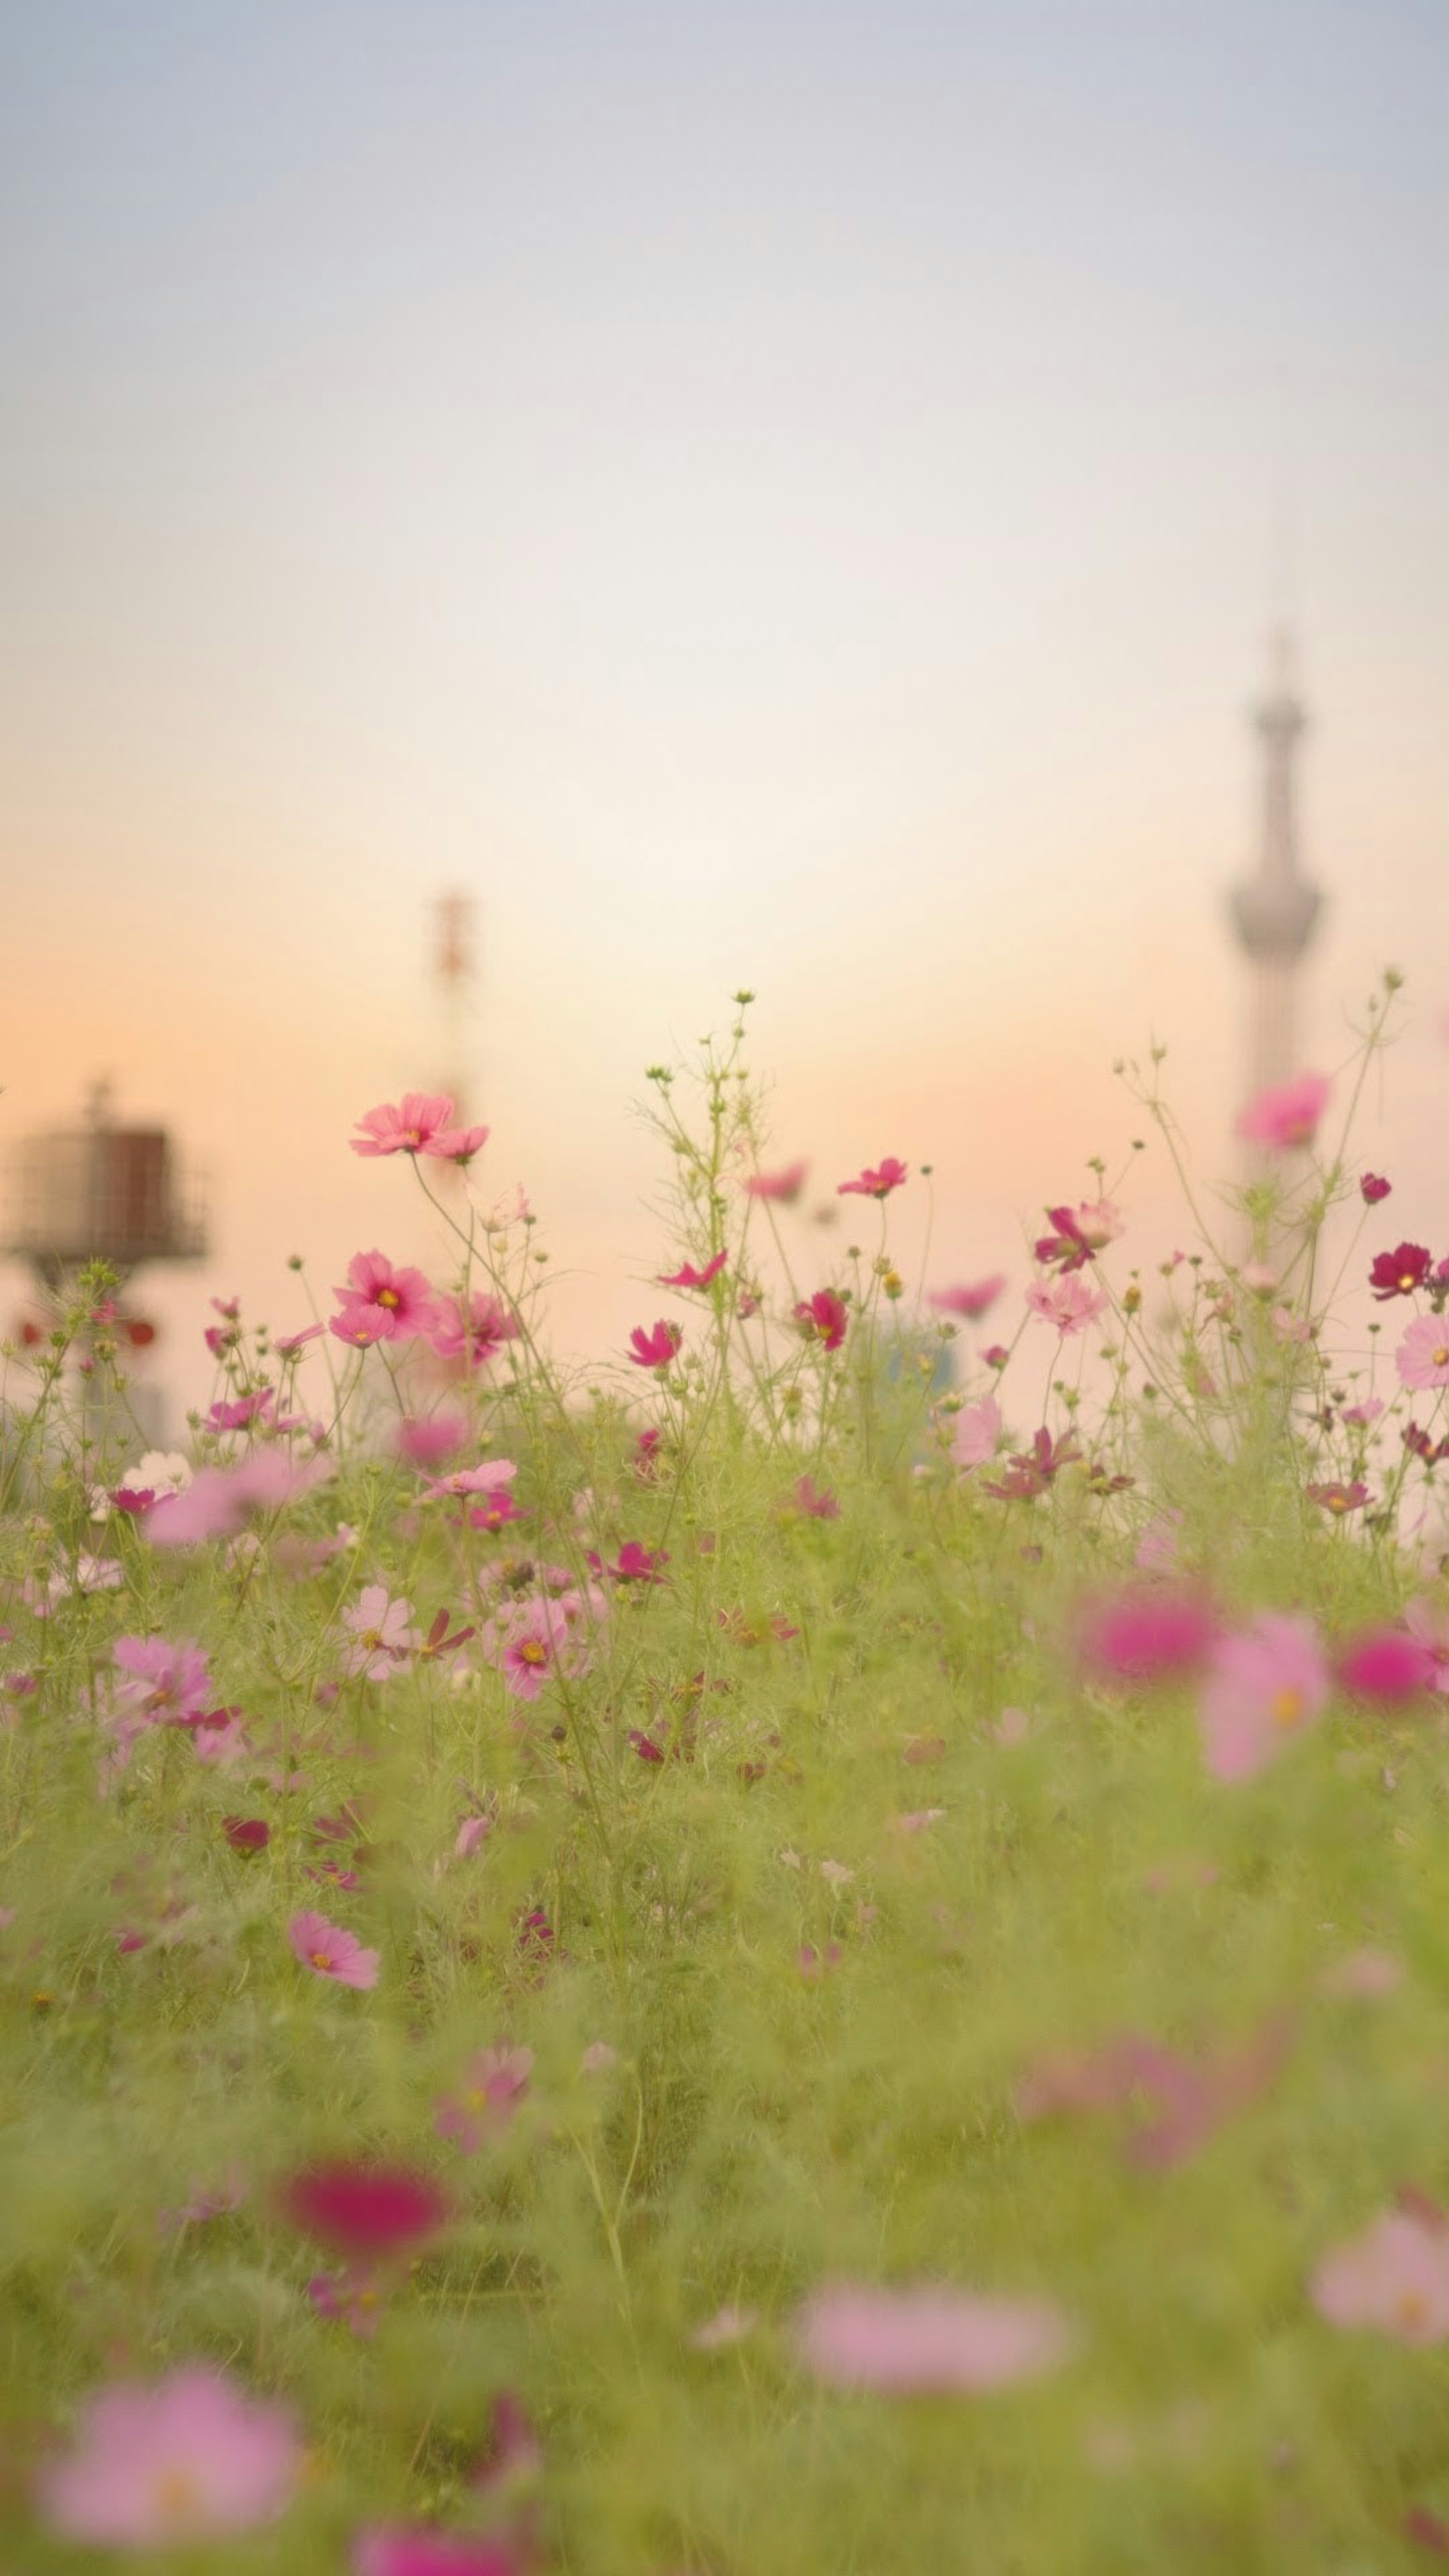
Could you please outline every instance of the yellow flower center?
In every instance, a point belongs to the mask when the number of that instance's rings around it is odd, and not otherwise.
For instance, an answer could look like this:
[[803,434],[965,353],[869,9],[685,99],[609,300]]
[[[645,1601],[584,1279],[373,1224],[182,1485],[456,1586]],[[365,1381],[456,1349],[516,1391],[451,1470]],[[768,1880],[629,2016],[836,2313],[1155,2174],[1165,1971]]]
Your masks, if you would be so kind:
[[540,1641],[531,1639],[524,1642],[520,1650],[521,1660],[533,1667],[543,1666],[547,1661],[547,1650]]
[[1434,1348],[1431,1355],[1433,1365],[1437,1368],[1449,1367],[1449,1345],[1441,1344]]
[[1335,1493],[1328,1496],[1328,1505],[1330,1510],[1337,1514],[1342,1514],[1348,1507],[1347,1497],[1341,1493]]
[[1403,1292],[1410,1292],[1417,1284],[1417,1275],[1412,1272],[1404,1272],[1399,1275],[1398,1286]]
[[382,1307],[395,1310],[400,1306],[401,1301],[397,1292],[390,1287],[385,1287],[377,1292],[376,1302]]
[[322,1971],[330,1970],[334,1964],[331,1955],[325,1951],[319,1950],[310,1954],[310,1964],[315,1968]]
[[201,2492],[194,2477],[188,2470],[172,2466],[159,2472],[153,2481],[152,2496],[157,2511],[167,2522],[180,2523],[193,2519],[201,2500]]
[[1274,1724],[1282,1730],[1290,1730],[1300,1722],[1303,1712],[1303,1692],[1295,1686],[1284,1686],[1275,1693],[1271,1705],[1271,1713]]
[[1396,2314],[1401,2324],[1408,2328],[1419,2328],[1426,2324],[1429,2313],[1428,2304],[1422,2293],[1414,2289],[1406,2289],[1399,2294],[1396,2303]]
[[420,1146],[422,1141],[422,1131],[415,1127],[403,1131],[403,1141],[405,1148],[414,1149]]

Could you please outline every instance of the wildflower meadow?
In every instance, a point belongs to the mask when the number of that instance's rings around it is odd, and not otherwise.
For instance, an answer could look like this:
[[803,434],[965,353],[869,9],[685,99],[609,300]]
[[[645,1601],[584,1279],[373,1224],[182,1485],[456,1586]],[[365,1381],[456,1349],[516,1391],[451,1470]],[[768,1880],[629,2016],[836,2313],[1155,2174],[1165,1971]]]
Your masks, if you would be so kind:
[[1449,2556],[1449,1592],[1436,1476],[1449,1454],[1449,1247],[1354,1154],[1354,1111],[1396,1009],[1387,976],[1345,1062],[1250,1104],[1233,1188],[1189,1169],[1154,1057],[1126,1069],[1142,1151],[1182,1187],[1180,1250],[1134,1253],[1133,1172],[1093,1163],[991,1277],[905,1276],[893,1231],[932,1188],[906,1137],[862,1136],[858,1169],[817,1175],[843,1218],[829,1236],[802,1221],[806,1168],[773,1148],[747,1058],[748,994],[694,1064],[647,1077],[673,1224],[642,1247],[638,1323],[609,1366],[564,1372],[550,1353],[546,1246],[527,1202],[492,1203],[487,1133],[424,1094],[363,1110],[335,1150],[369,1159],[376,1225],[334,1286],[279,1250],[276,1319],[206,1306],[215,1393],[175,1451],[148,1452],[131,1421],[113,1278],[97,1266],[62,1284],[49,1338],[5,1356],[0,1444],[0,1899],[3,2566],[33,2576],[112,2565],[308,2576],[892,2576],[1400,2570]]

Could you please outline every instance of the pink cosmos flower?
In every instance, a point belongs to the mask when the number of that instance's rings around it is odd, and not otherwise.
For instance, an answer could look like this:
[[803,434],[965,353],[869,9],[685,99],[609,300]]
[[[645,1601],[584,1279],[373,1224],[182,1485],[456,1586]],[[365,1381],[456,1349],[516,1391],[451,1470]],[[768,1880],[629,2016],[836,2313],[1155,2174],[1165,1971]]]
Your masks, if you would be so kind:
[[1049,1208],[1047,1213],[1054,1232],[1035,1241],[1035,1259],[1044,1264],[1055,1264],[1063,1273],[1077,1270],[1123,1231],[1123,1219],[1114,1204],[1103,1199],[1095,1202]]
[[368,1158],[403,1153],[430,1156],[447,1155],[442,1140],[450,1129],[455,1107],[451,1097],[408,1093],[398,1105],[384,1105],[367,1112],[354,1122],[364,1133],[351,1141],[354,1153]]
[[357,1989],[370,1989],[377,1986],[380,1966],[380,1951],[363,1947],[352,1933],[334,1925],[318,1912],[305,1910],[296,1914],[288,1925],[288,1938],[298,1961],[320,1976]]
[[824,1289],[797,1303],[791,1313],[807,1339],[818,1339],[827,1353],[836,1350],[844,1340],[848,1324],[848,1309],[843,1298],[832,1290]]
[[390,1679],[421,1641],[412,1624],[412,1603],[404,1598],[390,1599],[384,1585],[365,1586],[356,1604],[343,1615],[343,1625],[351,1631],[355,1642],[344,1651],[339,1668],[346,1676],[378,1680]]
[[1347,1484],[1338,1479],[1325,1482],[1309,1482],[1305,1488],[1306,1497],[1337,1519],[1365,1507],[1370,1498],[1369,1487],[1360,1479]]
[[483,1123],[465,1127],[455,1127],[436,1137],[424,1150],[434,1157],[446,1160],[460,1167],[466,1166],[482,1148],[489,1138],[490,1128]]
[[898,1158],[886,1157],[878,1168],[867,1167],[854,1179],[837,1185],[837,1194],[868,1195],[882,1200],[908,1179],[908,1166]]
[[607,1574],[617,1584],[659,1585],[668,1581],[662,1570],[670,1562],[670,1551],[663,1549],[651,1550],[635,1539],[622,1542],[615,1562],[606,1568],[595,1562],[595,1571]]
[[511,2541],[500,2537],[445,2531],[432,2527],[375,2526],[357,2535],[352,2556],[352,2576],[524,2576],[524,2561]]
[[1025,1302],[1031,1311],[1054,1325],[1063,1337],[1076,1335],[1102,1314],[1108,1304],[1105,1293],[1090,1287],[1077,1273],[1065,1273],[1044,1281],[1033,1282],[1025,1291]]
[[281,2188],[278,2205],[291,2224],[329,2250],[355,2262],[411,2255],[440,2232],[452,2212],[449,2196],[430,2177],[407,2167],[358,2158],[321,2161],[290,2176]]
[[1391,1193],[1392,1183],[1380,1176],[1365,1171],[1360,1180],[1360,1190],[1365,1204],[1370,1205],[1378,1204]]
[[509,1312],[494,1295],[481,1291],[472,1291],[466,1311],[459,1297],[448,1295],[438,1300],[435,1324],[428,1337],[435,1353],[442,1359],[465,1359],[470,1369],[478,1369],[491,1363],[506,1343],[518,1337],[521,1328],[517,1316]]
[[1069,2051],[1039,2060],[1017,2096],[1020,2116],[1027,2120],[1069,2112],[1129,2111],[1139,2114],[1124,2143],[1127,2161],[1143,2171],[1168,2171],[1188,2159],[1228,2120],[1259,2099],[1279,2074],[1287,2053],[1290,2033],[1284,2020],[1273,2019],[1244,2041],[1199,2061],[1138,2035],[1128,2034],[1097,2050]]
[[214,1402],[209,1409],[206,1419],[207,1427],[216,1432],[226,1432],[244,1429],[266,1420],[274,1405],[274,1393],[269,1387],[236,1399]]
[[973,1320],[982,1317],[996,1301],[1006,1284],[1006,1274],[993,1274],[974,1283],[966,1283],[930,1293],[929,1302],[937,1311]]
[[994,1457],[1002,1432],[1002,1418],[999,1405],[993,1397],[988,1397],[975,1404],[964,1407],[955,1420],[952,1443],[952,1455],[957,1469],[967,1472]]
[[688,2340],[695,2351],[710,2352],[728,2348],[746,2338],[758,2324],[758,2311],[727,2304],[707,2320],[691,2331]]
[[128,1636],[114,1642],[112,1659],[128,1678],[118,1686],[117,1701],[123,1709],[152,1724],[187,1724],[204,1713],[211,1695],[208,1657],[193,1640],[173,1645],[161,1637],[144,1638]]
[[1244,1140],[1259,1143],[1274,1151],[1287,1152],[1310,1145],[1327,1103],[1332,1084],[1325,1077],[1306,1073],[1283,1085],[1263,1090],[1242,1113],[1238,1122],[1238,1133]]
[[1313,2303],[1330,2324],[1346,2329],[1370,2328],[1407,2344],[1422,2346],[1442,2342],[1449,2334],[1449,2230],[1403,2209],[1386,2212],[1360,2236],[1332,2250],[1317,2267],[1309,2286]]
[[272,1346],[277,1356],[283,1359],[294,1359],[304,1348],[323,1333],[325,1327],[319,1322],[314,1322],[289,1334],[277,1337]]
[[728,1257],[726,1251],[720,1250],[700,1269],[687,1262],[675,1273],[660,1276],[659,1284],[682,1289],[695,1290],[706,1288],[723,1270]]
[[428,1333],[438,1319],[438,1299],[423,1273],[415,1267],[397,1268],[378,1250],[357,1253],[349,1263],[347,1283],[337,1285],[333,1292],[342,1300],[340,1314],[333,1322],[350,1328],[346,1337],[355,1337],[357,1327],[365,1325],[373,1341],[412,1338]]
[[798,2318],[797,2335],[802,2361],[815,2376],[834,2384],[902,2395],[933,2392],[975,2394],[1035,2378],[1058,2367],[1071,2353],[1075,2338],[1062,2310],[1048,2300],[975,2296],[933,2287],[896,2292],[841,2284],[818,2293]]
[[1449,1319],[1429,1314],[1420,1318],[1408,1327],[1396,1351],[1396,1364],[1401,1381],[1411,1389],[1425,1391],[1449,1385]]
[[1385,1409],[1383,1400],[1376,1397],[1367,1397],[1352,1405],[1343,1407],[1343,1421],[1358,1427],[1368,1428],[1381,1416]]
[[427,1480],[426,1489],[429,1496],[494,1496],[507,1488],[517,1478],[517,1463],[507,1459],[483,1460],[472,1467],[452,1471],[442,1478]]
[[1210,1676],[1201,1695],[1199,1710],[1207,1767],[1220,1780],[1237,1782],[1254,1776],[1282,1753],[1295,1736],[1319,1717],[1330,1693],[1331,1675],[1312,1624],[1308,1619],[1263,1613],[1248,1631],[1221,1637],[1213,1650]]
[[1405,1242],[1375,1257],[1371,1265],[1369,1283],[1376,1302],[1386,1302],[1401,1296],[1412,1296],[1428,1279],[1432,1266],[1432,1255],[1426,1247]]
[[255,2402],[221,2373],[193,2364],[154,2384],[117,2383],[93,2398],[84,2413],[76,2446],[68,2457],[43,2469],[38,2482],[39,2509],[52,2532],[91,2546],[138,2551],[198,2546],[276,2520],[291,2499],[302,2455],[291,2414],[281,2407]]
[[797,1161],[772,1174],[758,1172],[748,1177],[745,1183],[746,1193],[752,1198],[792,1205],[799,1198],[810,1168],[806,1161]]
[[385,2287],[372,2267],[360,2264],[347,2266],[338,2274],[317,2274],[308,2279],[307,2294],[318,2315],[343,2324],[360,2340],[371,2340],[377,2332],[385,2302]]
[[501,1642],[501,1648],[492,1656],[512,1696],[527,1700],[536,1699],[559,1660],[560,1650],[568,1638],[567,1614],[554,1602],[535,1602]]
[[476,2154],[487,2137],[500,2135],[512,2119],[528,2084],[534,2057],[529,2048],[505,2049],[490,2048],[479,2053],[470,2063],[460,2094],[441,2098],[436,2107],[435,2126],[438,2137],[454,2139],[464,2154]]
[[799,1479],[794,1489],[792,1499],[795,1507],[802,1515],[824,1519],[839,1518],[840,1508],[836,1495],[830,1490],[817,1488],[812,1478],[807,1473]]
[[634,1328],[630,1336],[630,1357],[634,1365],[662,1372],[669,1367],[682,1344],[683,1330],[676,1324],[662,1320],[655,1323],[652,1332],[647,1333],[642,1326]]

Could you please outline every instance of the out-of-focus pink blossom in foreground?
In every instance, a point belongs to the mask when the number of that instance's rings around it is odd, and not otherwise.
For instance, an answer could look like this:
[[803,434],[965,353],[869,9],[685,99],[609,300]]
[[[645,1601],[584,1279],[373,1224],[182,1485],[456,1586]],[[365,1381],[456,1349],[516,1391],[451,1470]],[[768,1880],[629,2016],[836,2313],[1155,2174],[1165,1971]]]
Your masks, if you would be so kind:
[[697,1290],[705,1288],[724,1270],[728,1255],[722,1249],[712,1257],[702,1269],[686,1262],[673,1274],[660,1275],[659,1284],[682,1289]]
[[393,1436],[396,1453],[421,1470],[433,1468],[454,1453],[468,1436],[469,1425],[466,1416],[454,1410],[444,1410],[429,1416],[407,1416],[399,1423]]
[[1106,1293],[1092,1288],[1077,1274],[1069,1273],[1033,1283],[1026,1289],[1026,1304],[1031,1311],[1052,1324],[1066,1338],[1082,1331],[1106,1310]]
[[809,1166],[804,1160],[794,1162],[774,1173],[755,1172],[745,1180],[746,1194],[755,1199],[792,1205],[799,1197],[808,1174]]
[[127,1636],[116,1640],[112,1650],[113,1660],[126,1678],[118,1685],[117,1696],[121,1706],[147,1723],[185,1725],[205,1713],[211,1693],[208,1657],[193,1639],[173,1644],[164,1638]]
[[1258,1143],[1273,1151],[1288,1152],[1310,1145],[1328,1102],[1331,1086],[1328,1078],[1308,1072],[1283,1085],[1266,1088],[1240,1114],[1237,1133],[1246,1141]]
[[832,1490],[817,1488],[810,1474],[805,1474],[797,1481],[792,1498],[795,1508],[804,1516],[822,1519],[837,1519],[840,1514],[839,1502]]
[[897,1157],[887,1156],[879,1167],[866,1167],[857,1177],[837,1185],[837,1195],[851,1194],[871,1196],[882,1200],[907,1180],[909,1167]]
[[1284,1752],[1290,1743],[1319,1717],[1329,1695],[1331,1674],[1311,1621],[1297,1617],[1263,1613],[1248,1631],[1220,1637],[1213,1651],[1211,1673],[1201,1695],[1199,1709],[1207,1767],[1221,1780],[1238,1782],[1254,1776]]
[[1006,1285],[1006,1273],[997,1273],[972,1283],[965,1283],[929,1293],[928,1303],[939,1312],[971,1320],[983,1317],[997,1300]]
[[472,2059],[459,2094],[441,2098],[435,2109],[435,2126],[438,2137],[454,2140],[464,2154],[476,2154],[487,2138],[501,2135],[508,2126],[528,2086],[533,2063],[533,2051],[525,2047],[510,2049],[489,2048]]
[[52,2531],[88,2545],[134,2551],[191,2548],[276,2520],[291,2499],[301,2461],[300,2443],[289,2411],[248,2398],[222,2373],[192,2365],[155,2384],[119,2383],[101,2392],[85,2409],[75,2450],[41,2472],[36,2493],[42,2517]]
[[477,1369],[489,1364],[505,1344],[518,1337],[521,1328],[518,1317],[507,1310],[496,1297],[482,1291],[472,1291],[466,1309],[458,1297],[450,1295],[439,1298],[435,1319],[428,1336],[436,1356],[445,1359],[465,1359],[470,1368]]
[[235,1535],[253,1514],[281,1509],[327,1479],[333,1471],[327,1462],[316,1459],[295,1463],[279,1450],[256,1451],[232,1469],[203,1468],[185,1489],[157,1501],[142,1523],[147,1539],[157,1547],[192,1545],[217,1537]]
[[360,2534],[353,2545],[352,2576],[524,2576],[525,2562],[510,2542],[500,2537],[443,2531],[433,2527],[377,2526]]
[[1406,1630],[1382,1627],[1365,1631],[1347,1643],[1340,1656],[1339,1673],[1342,1683],[1361,1696],[1392,1707],[1413,1699],[1432,1685],[1435,1664],[1421,1642]]
[[1076,2339],[1064,2312],[1046,2299],[976,2296],[933,2286],[895,2292],[848,2284],[828,2287],[809,2302],[797,2322],[798,2347],[805,2366],[817,2377],[835,2384],[900,2395],[937,2392],[975,2394],[1034,2379],[1058,2367],[1071,2355]]
[[456,1496],[497,1495],[513,1482],[518,1472],[516,1461],[501,1458],[481,1461],[471,1467],[452,1471],[443,1478],[427,1480],[427,1491],[430,1496]]
[[407,2167],[358,2159],[339,2159],[315,2163],[287,2178],[278,2198],[283,2213],[293,2226],[333,2252],[355,2261],[411,2255],[441,2231],[451,2215],[451,2199],[430,2177]]
[[1409,1632],[1424,1650],[1428,1659],[1430,1684],[1440,1693],[1449,1693],[1449,1610],[1427,1597],[1419,1596],[1407,1604],[1404,1613],[1404,1621]]
[[1449,2228],[1402,2209],[1385,2212],[1362,2235],[1333,2249],[1319,2264],[1309,2286],[1314,2305],[1331,2324],[1346,2329],[1371,2329],[1411,2345],[1434,2345],[1449,2336]]
[[1216,1634],[1216,1623],[1209,1605],[1199,1596],[1180,1590],[1141,1586],[1089,1604],[1081,1616],[1080,1651],[1087,1664],[1122,1681],[1143,1681],[1190,1671],[1202,1662]]
[[343,1651],[339,1668],[347,1677],[380,1680],[391,1679],[422,1641],[412,1623],[412,1603],[404,1598],[390,1598],[383,1584],[365,1585],[355,1605],[343,1614],[343,1626],[351,1632],[353,1642]]
[[342,1927],[335,1926],[317,1911],[304,1910],[293,1916],[287,1934],[293,1951],[299,1962],[318,1975],[356,1989],[370,1989],[377,1986],[380,1966],[380,1951],[363,1947],[354,1934]]
[[1002,1432],[1002,1418],[999,1404],[992,1396],[962,1409],[955,1419],[952,1441],[952,1457],[957,1468],[966,1473],[995,1456]]

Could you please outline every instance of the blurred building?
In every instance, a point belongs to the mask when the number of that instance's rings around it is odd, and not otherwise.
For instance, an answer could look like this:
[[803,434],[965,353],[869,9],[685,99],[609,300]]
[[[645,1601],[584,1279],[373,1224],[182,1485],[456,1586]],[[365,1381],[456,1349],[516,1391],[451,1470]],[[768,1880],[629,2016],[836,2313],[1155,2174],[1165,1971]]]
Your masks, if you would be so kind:
[[1295,773],[1297,753],[1309,719],[1293,685],[1291,638],[1284,629],[1274,636],[1269,691],[1254,710],[1253,721],[1262,749],[1260,826],[1257,868],[1232,894],[1231,907],[1237,937],[1250,965],[1245,1099],[1288,1080],[1301,1069],[1296,1059],[1298,967],[1320,916],[1322,895],[1304,876],[1300,863]]

